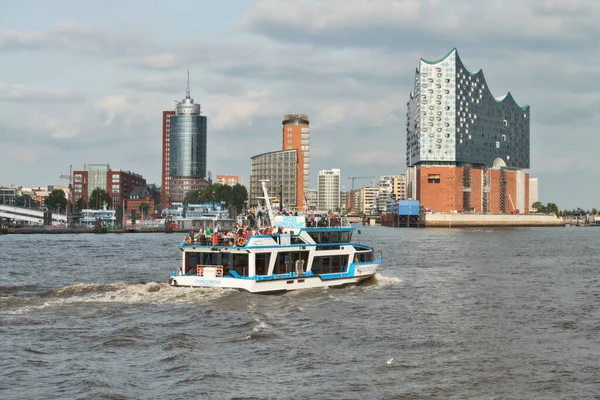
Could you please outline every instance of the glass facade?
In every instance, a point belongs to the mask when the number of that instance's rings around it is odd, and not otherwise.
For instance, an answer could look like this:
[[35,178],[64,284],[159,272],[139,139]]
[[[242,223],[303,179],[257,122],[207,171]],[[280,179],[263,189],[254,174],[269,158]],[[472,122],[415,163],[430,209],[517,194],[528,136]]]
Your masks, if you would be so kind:
[[452,165],[471,164],[491,167],[497,159],[502,159],[507,167],[520,168],[530,168],[530,139],[529,106],[521,107],[515,102],[510,93],[500,98],[495,98],[490,91],[481,70],[474,74],[466,70],[455,49],[440,60],[432,62],[421,59],[415,78],[414,89],[407,104],[407,167],[422,164],[439,164]]
[[91,197],[91,193],[97,188],[108,191],[107,184],[107,174],[111,167],[107,164],[88,164],[87,167],[88,177],[87,192],[87,196],[88,200]]
[[173,178],[190,177],[195,178],[204,178],[206,175],[207,151],[207,117],[198,115],[174,115],[170,117],[170,176]]

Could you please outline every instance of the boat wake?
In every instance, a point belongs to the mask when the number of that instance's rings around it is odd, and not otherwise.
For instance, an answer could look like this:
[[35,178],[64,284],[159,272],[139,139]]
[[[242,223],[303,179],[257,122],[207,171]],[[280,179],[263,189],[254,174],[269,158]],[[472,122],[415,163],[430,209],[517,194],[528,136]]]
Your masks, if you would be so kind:
[[9,315],[24,314],[38,310],[49,309],[71,306],[79,304],[94,303],[163,304],[203,304],[237,291],[229,289],[209,288],[176,288],[164,283],[153,282],[132,284],[118,282],[107,284],[77,284],[45,292],[35,296],[6,298],[2,313]]

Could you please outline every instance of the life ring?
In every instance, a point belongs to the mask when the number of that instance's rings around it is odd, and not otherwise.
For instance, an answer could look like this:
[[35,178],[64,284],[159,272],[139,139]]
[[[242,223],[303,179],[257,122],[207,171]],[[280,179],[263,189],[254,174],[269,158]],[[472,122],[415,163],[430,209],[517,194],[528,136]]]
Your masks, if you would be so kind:
[[217,267],[216,272],[216,277],[223,277],[223,268],[221,267]]
[[192,242],[192,238],[189,236],[185,236],[184,241],[184,242],[186,245],[190,245]]
[[197,267],[197,276],[203,276],[203,269],[205,268],[201,267]]
[[246,238],[245,238],[242,236],[237,239],[237,243],[239,247],[243,247],[246,243],[247,242]]

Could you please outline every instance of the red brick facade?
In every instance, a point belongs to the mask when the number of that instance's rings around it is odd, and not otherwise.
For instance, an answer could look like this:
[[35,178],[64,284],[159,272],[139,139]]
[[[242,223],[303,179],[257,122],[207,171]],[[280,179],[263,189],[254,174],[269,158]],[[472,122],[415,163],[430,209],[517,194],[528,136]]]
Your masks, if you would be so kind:
[[[416,198],[420,201],[421,205],[427,209],[439,212],[468,211],[462,201],[466,198],[470,198],[470,207],[473,212],[479,213],[483,212],[498,213],[504,212],[509,213],[528,213],[529,207],[529,173],[523,173],[523,182],[519,191],[518,176],[520,172],[512,170],[487,169],[487,177],[489,192],[487,199],[487,211],[484,206],[486,198],[484,191],[484,181],[486,173],[483,169],[470,168],[470,178],[464,176],[466,170],[460,167],[450,166],[419,166],[416,171],[417,187]],[[470,181],[470,196],[466,195],[469,191],[465,189],[464,180]],[[519,209],[519,194],[524,205],[523,209]]]

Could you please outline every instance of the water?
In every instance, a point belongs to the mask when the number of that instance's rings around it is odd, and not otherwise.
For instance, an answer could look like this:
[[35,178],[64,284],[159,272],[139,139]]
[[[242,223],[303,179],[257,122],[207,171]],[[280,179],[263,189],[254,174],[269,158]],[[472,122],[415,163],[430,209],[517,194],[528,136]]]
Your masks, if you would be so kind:
[[269,296],[225,290],[173,288],[164,283],[180,262],[179,234],[71,235],[0,235],[0,399],[393,399],[400,398],[571,399],[600,398],[600,255],[598,244],[600,230],[589,228],[450,230],[360,227],[362,240],[382,250],[385,262],[377,278],[363,285],[341,289],[323,289]]

